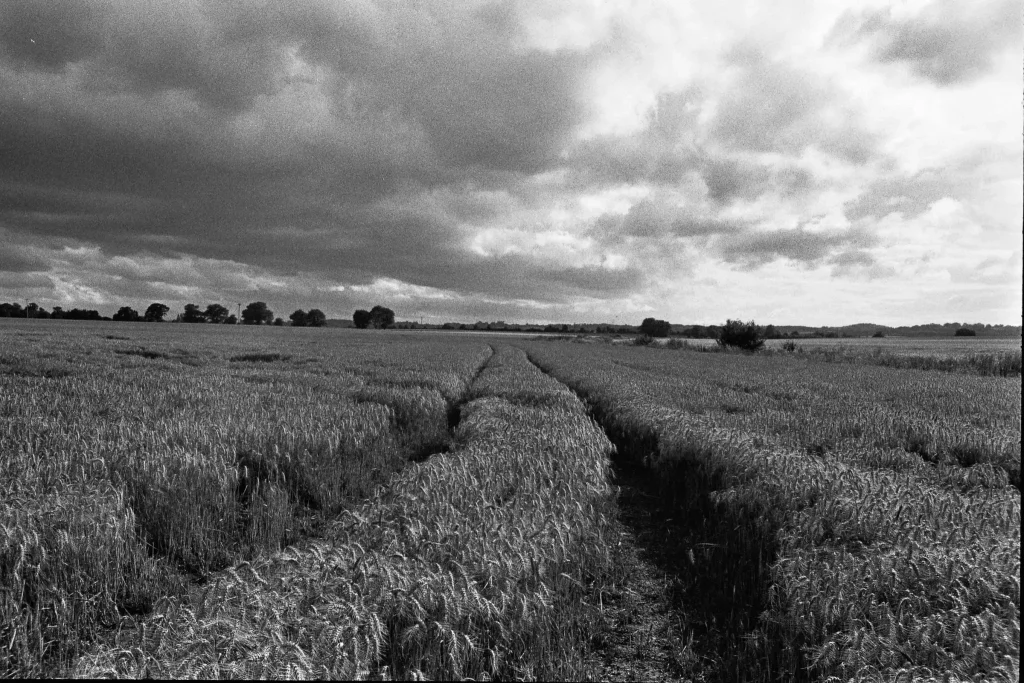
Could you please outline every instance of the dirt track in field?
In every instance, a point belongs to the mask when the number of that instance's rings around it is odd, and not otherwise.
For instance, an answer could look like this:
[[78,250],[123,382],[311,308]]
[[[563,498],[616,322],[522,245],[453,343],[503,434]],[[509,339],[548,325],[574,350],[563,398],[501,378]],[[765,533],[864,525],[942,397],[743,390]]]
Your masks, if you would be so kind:
[[[615,475],[618,540],[618,564],[622,573],[613,592],[601,596],[606,626],[601,639],[595,643],[595,665],[598,680],[627,681],[704,681],[710,663],[695,649],[699,644],[675,603],[680,588],[678,576],[660,567],[670,557],[671,529],[659,523],[649,496],[644,490],[643,474],[627,466],[619,465]],[[658,547],[670,552],[658,553]]]

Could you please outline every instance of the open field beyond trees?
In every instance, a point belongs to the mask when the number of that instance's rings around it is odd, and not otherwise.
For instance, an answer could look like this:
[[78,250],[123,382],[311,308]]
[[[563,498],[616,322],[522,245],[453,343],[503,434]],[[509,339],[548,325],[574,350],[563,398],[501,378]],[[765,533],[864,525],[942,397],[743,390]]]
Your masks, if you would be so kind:
[[1017,680],[1019,675],[1021,378],[1017,375],[966,368],[901,369],[860,357],[840,362],[811,353],[717,353],[510,337],[307,328],[4,320],[0,325],[0,676],[261,677],[691,680]]

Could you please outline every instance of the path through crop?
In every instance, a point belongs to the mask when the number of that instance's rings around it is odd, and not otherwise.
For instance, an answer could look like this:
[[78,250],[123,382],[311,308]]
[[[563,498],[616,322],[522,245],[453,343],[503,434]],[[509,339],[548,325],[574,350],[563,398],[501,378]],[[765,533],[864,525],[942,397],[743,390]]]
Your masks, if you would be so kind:
[[595,667],[599,673],[598,679],[629,681],[704,680],[705,658],[699,653],[693,632],[675,603],[681,580],[669,558],[672,545],[672,529],[658,522],[654,500],[645,483],[645,473],[627,464],[617,463],[614,468],[616,524],[619,534],[613,587],[599,596],[605,620],[604,632],[595,642]]
[[[765,590],[752,596],[736,592],[725,563],[748,564],[723,549],[740,545],[720,535],[727,532],[700,503],[692,506],[693,513],[680,520],[681,509],[665,499],[665,483],[645,462],[657,454],[657,443],[635,435],[618,433],[582,394],[576,394],[592,409],[592,415],[617,448],[613,461],[613,483],[616,487],[615,512],[619,538],[611,588],[600,595],[606,628],[594,643],[595,666],[601,680],[773,681],[773,664],[764,653],[763,634],[758,628]],[[531,359],[541,371],[552,375]]]

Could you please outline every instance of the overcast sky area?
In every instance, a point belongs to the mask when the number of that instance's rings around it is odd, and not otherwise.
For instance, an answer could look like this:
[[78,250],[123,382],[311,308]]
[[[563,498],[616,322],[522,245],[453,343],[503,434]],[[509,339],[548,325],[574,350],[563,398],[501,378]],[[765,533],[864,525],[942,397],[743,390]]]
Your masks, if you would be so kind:
[[4,0],[0,5],[0,301],[94,308],[109,316],[121,306],[205,304],[266,301],[278,316],[314,306],[337,318],[380,303],[394,309],[399,320],[633,323],[650,316],[681,323],[719,324],[729,317],[779,324],[978,322],[1020,325],[1022,266],[1022,20],[1019,0],[902,2],[738,1],[730,2],[311,0],[266,1]]

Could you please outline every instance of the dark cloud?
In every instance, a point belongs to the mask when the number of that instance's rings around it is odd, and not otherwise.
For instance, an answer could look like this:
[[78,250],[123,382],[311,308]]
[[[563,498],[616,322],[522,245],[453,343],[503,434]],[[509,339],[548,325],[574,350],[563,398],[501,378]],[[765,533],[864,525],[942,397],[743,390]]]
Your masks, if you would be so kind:
[[482,258],[463,264],[458,275],[448,281],[438,278],[436,286],[445,286],[454,290],[464,292],[494,290],[488,283],[495,281],[507,284],[497,293],[512,299],[530,299],[543,302],[556,302],[579,296],[605,296],[622,295],[636,290],[642,286],[646,279],[643,270],[636,266],[619,269],[614,269],[596,265],[577,266],[568,264],[546,263],[516,255],[497,258]]
[[[53,291],[53,282],[46,274],[37,272],[8,272],[0,269],[0,290],[18,290],[21,296],[30,296],[37,297]],[[18,297],[10,297],[13,299]]]
[[[503,203],[467,198],[466,182],[500,185],[555,166],[584,114],[581,88],[591,61],[588,51],[537,51],[523,47],[521,22],[513,5],[474,3],[476,10],[385,2],[355,5],[328,1],[128,4],[12,1],[0,7],[0,221],[19,230],[99,245],[108,256],[150,253],[171,258],[189,254],[293,273],[343,274],[360,283],[387,276],[422,285],[457,284],[482,291],[571,292],[583,287],[617,288],[622,278],[577,268],[523,263],[484,267],[466,250],[459,222],[493,216]],[[440,214],[432,209],[393,211],[388,206],[453,187]]]
[[[36,271],[43,271],[47,269],[46,261],[20,245],[14,245],[7,243],[0,252],[0,272],[13,273],[24,273]],[[4,237],[0,233],[0,238]]]
[[[706,96],[695,87],[683,91],[661,94],[649,117],[648,125],[641,131],[629,135],[596,137],[574,147],[568,160],[575,186],[611,185],[642,182],[665,187],[677,187],[689,176],[701,177],[711,199],[720,204],[727,204],[737,199],[752,200],[770,192],[789,197],[810,190],[814,183],[811,174],[788,161],[774,161],[771,165],[750,159],[749,150],[764,151],[776,149],[778,132],[800,116],[762,110],[755,96],[727,97],[711,132],[711,143],[725,142],[732,150],[724,151],[697,141],[706,134],[698,125],[698,114]],[[864,160],[868,149],[853,149],[867,138],[854,130],[817,137],[815,130],[798,131],[807,136],[805,142],[815,139],[824,140],[832,151]],[[793,106],[802,111],[824,106],[826,94],[814,97],[805,92],[802,76],[792,73],[790,85],[814,104]]]
[[810,266],[817,265],[828,259],[833,263],[851,265],[855,259],[871,258],[864,250],[877,245],[879,241],[875,234],[859,228],[813,232],[801,228],[766,231],[752,231],[724,238],[719,245],[719,253],[726,262],[740,264],[747,268],[753,269],[783,258]]
[[857,110],[834,85],[805,71],[772,60],[755,50],[741,48],[733,49],[729,56],[740,71],[738,81],[729,88],[717,105],[717,111],[711,130],[712,139],[737,150],[798,154],[809,147],[852,163],[864,164],[873,156],[877,141],[861,124]]
[[865,266],[870,266],[875,264],[876,260],[873,255],[866,251],[861,249],[852,249],[850,250],[841,252],[831,257],[828,261],[830,264],[842,267]]
[[1005,168],[1019,167],[1021,150],[991,145],[978,145],[964,153],[953,155],[942,167],[928,167],[911,174],[903,174],[893,171],[872,181],[858,196],[845,204],[844,213],[849,220],[856,221],[866,218],[879,219],[898,211],[905,219],[917,217],[926,211],[937,201],[946,197],[963,200],[972,192],[1002,177]]
[[731,235],[744,231],[745,227],[739,222],[720,218],[699,208],[671,206],[656,197],[642,200],[633,205],[625,215],[605,214],[595,221],[591,234],[604,243],[617,243],[627,238],[659,240],[682,238],[705,238],[721,235]]
[[925,7],[916,17],[896,19],[888,9],[858,13],[848,12],[838,21],[831,34],[831,40],[837,44],[867,39],[872,45],[875,58],[882,63],[905,62],[920,76],[940,85],[951,85],[972,81],[986,74],[991,68],[993,55],[1011,45],[1019,46],[1021,42],[1021,6],[1014,0],[964,3],[953,0],[938,0]]
[[849,220],[859,220],[866,217],[881,218],[891,213],[898,212],[909,218],[916,217],[925,211],[936,201],[957,192],[959,184],[945,173],[937,169],[925,169],[910,176],[895,175],[872,182],[867,189],[856,198],[845,205],[844,213]]
[[419,74],[413,99],[424,104],[419,120],[424,127],[438,156],[448,164],[498,170],[536,172],[545,169],[557,161],[574,127],[582,122],[583,109],[578,100],[579,77],[585,66],[585,57],[571,53],[551,55],[525,54],[498,58],[482,53],[463,55],[460,61],[468,66],[456,71],[447,64],[422,60],[423,72]]
[[718,203],[727,203],[735,199],[754,199],[768,192],[774,192],[783,197],[790,197],[810,190],[814,184],[813,176],[808,171],[792,165],[779,165],[767,166],[737,158],[732,158],[723,155],[717,156],[707,155],[700,165],[701,176],[707,186],[709,196]]
[[586,140],[572,147],[566,161],[573,174],[573,182],[577,186],[642,182],[665,185],[677,185],[686,172],[697,168],[700,163],[699,152],[694,142],[697,131],[697,115],[704,96],[698,88],[662,93],[648,116],[647,124],[641,131],[627,135],[604,135]]
[[57,71],[67,63],[75,62],[94,54],[102,48],[103,40],[100,34],[101,22],[97,22],[96,9],[89,4],[75,0],[55,0],[41,3],[28,0],[9,0],[0,6],[0,53],[15,61]]

